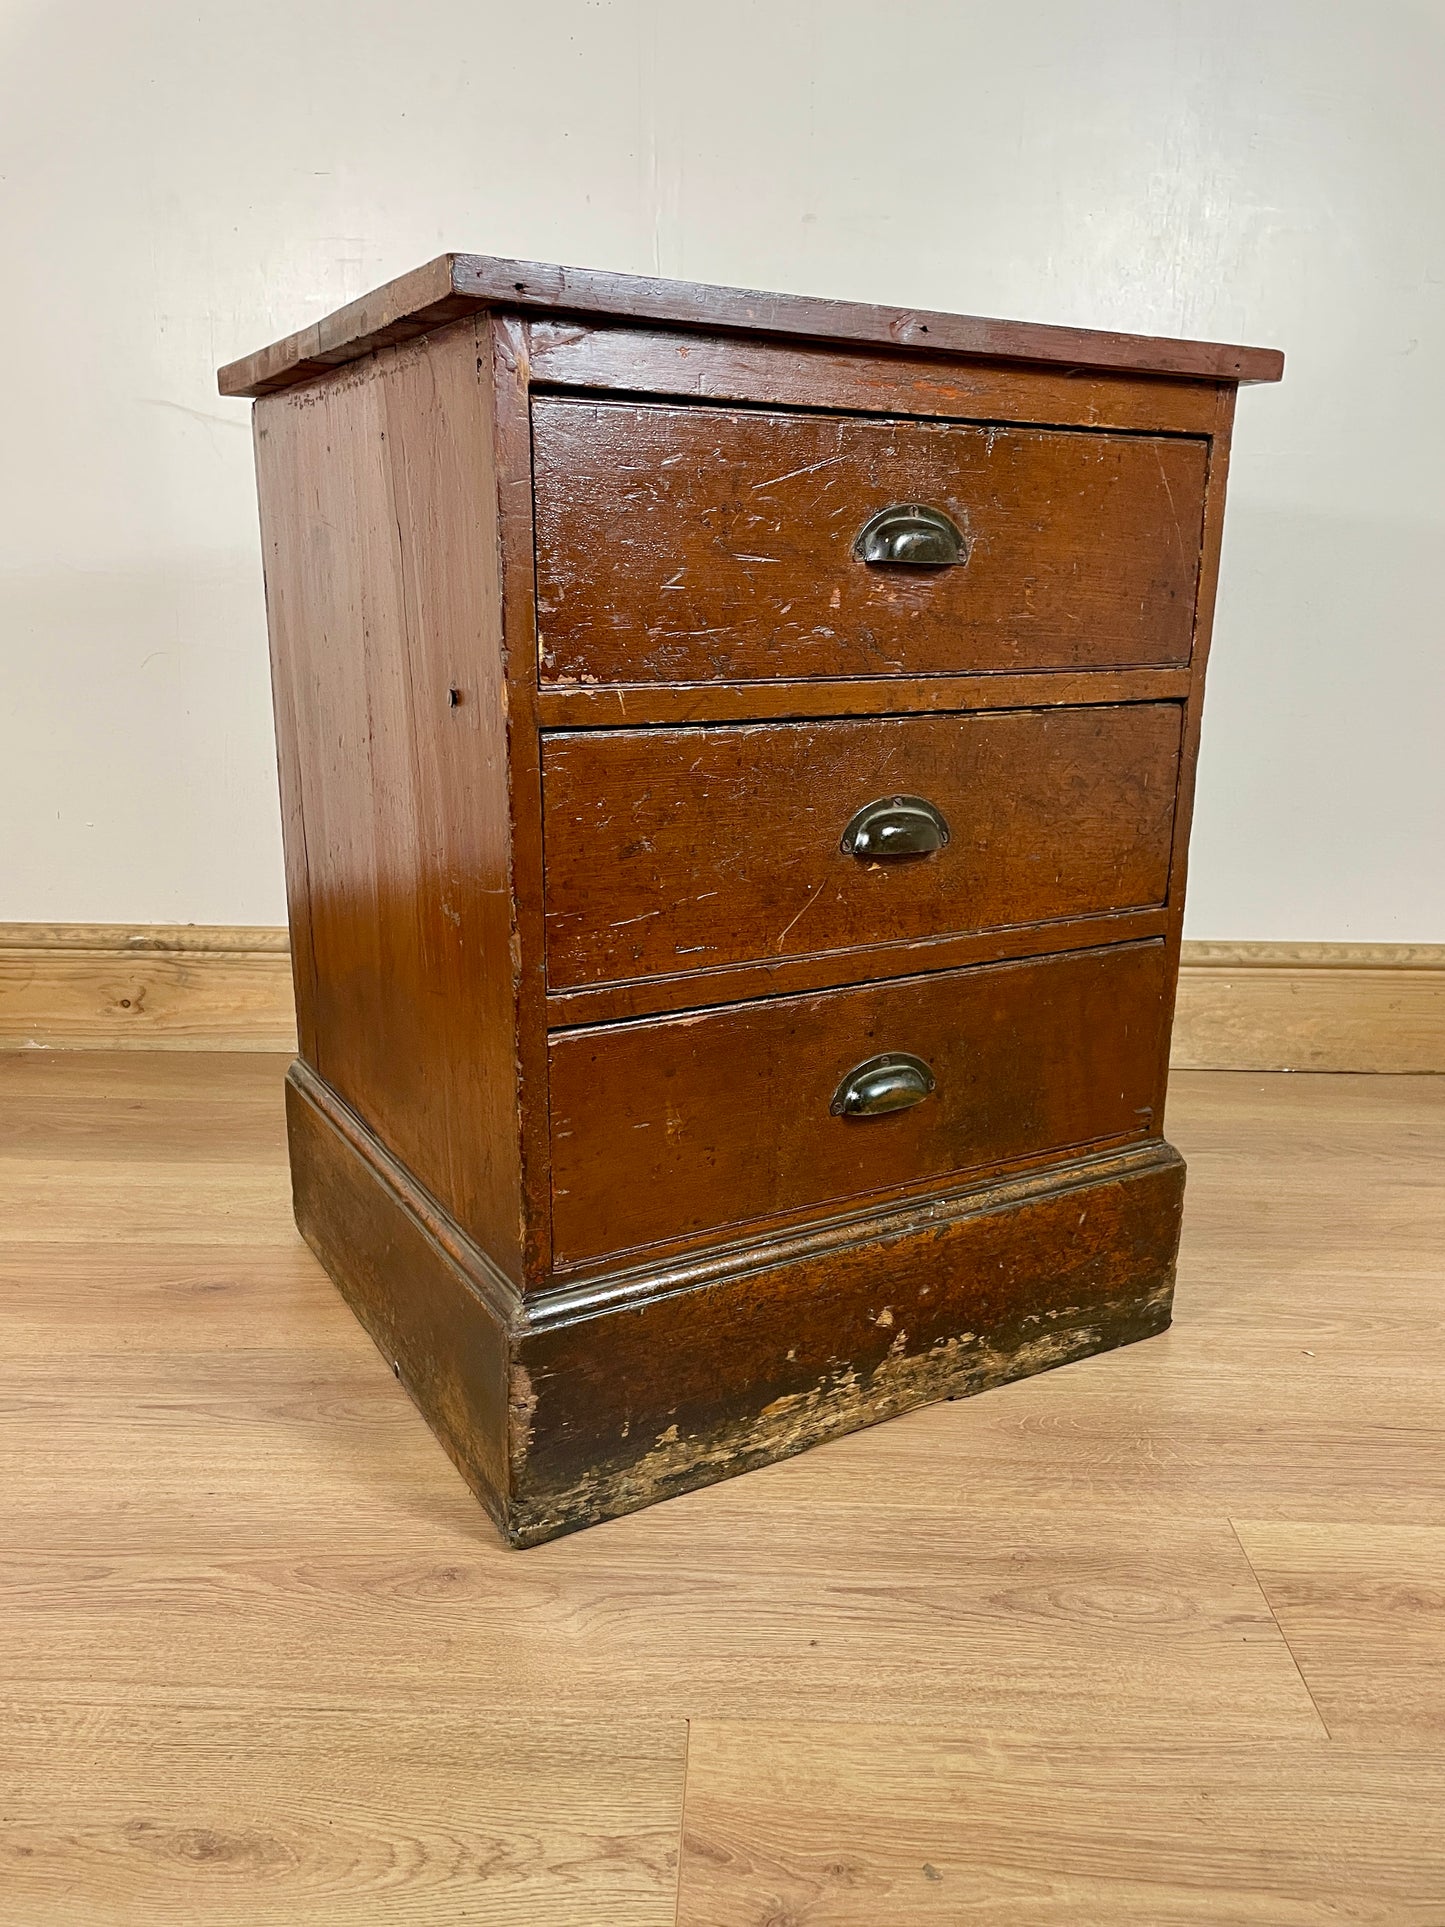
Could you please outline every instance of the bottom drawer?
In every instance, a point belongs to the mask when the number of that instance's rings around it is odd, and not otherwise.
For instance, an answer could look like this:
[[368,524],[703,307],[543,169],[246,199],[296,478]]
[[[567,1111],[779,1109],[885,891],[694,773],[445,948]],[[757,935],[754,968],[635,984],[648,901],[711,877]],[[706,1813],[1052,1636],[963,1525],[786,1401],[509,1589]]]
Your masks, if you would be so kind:
[[[1165,970],[1164,944],[1154,941],[740,1005],[694,1014],[558,1033],[550,1047],[554,1261],[561,1265],[994,1168],[1040,1155],[1148,1135],[1154,1125]],[[879,1056],[893,1060],[868,1073],[860,1068]]]

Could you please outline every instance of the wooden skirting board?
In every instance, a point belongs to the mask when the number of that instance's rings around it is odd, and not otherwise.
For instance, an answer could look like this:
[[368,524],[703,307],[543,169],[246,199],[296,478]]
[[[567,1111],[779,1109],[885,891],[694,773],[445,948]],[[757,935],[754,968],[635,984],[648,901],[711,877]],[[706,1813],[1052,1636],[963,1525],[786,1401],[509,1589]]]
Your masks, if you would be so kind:
[[0,923],[0,1049],[295,1050],[296,1038],[287,932],[284,927],[55,925]]
[[[0,924],[0,1049],[76,1049],[295,1050],[295,1032],[286,931],[271,927]],[[1445,1072],[1445,945],[1186,942],[1171,1058],[1176,1069]]]
[[1175,1069],[1413,1072],[1445,1072],[1445,945],[1235,942],[1185,942],[1171,1057]]

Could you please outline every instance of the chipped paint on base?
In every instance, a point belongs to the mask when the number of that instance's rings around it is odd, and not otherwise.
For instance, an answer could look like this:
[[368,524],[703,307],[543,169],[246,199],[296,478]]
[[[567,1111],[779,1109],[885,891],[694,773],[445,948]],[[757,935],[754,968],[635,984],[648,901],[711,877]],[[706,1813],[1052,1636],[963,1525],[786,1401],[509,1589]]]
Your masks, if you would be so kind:
[[926,1404],[966,1396],[1164,1331],[1170,1322],[1174,1280],[1170,1278],[1128,1298],[1083,1312],[1065,1309],[1049,1314],[1050,1327],[1007,1347],[994,1346],[977,1334],[965,1333],[940,1341],[923,1353],[905,1354],[903,1332],[866,1379],[852,1363],[839,1366],[809,1390],[785,1396],[704,1436],[682,1436],[670,1426],[647,1452],[629,1465],[597,1468],[564,1490],[528,1496],[525,1467],[518,1464],[518,1497],[508,1536],[516,1546],[531,1545],[788,1456]]

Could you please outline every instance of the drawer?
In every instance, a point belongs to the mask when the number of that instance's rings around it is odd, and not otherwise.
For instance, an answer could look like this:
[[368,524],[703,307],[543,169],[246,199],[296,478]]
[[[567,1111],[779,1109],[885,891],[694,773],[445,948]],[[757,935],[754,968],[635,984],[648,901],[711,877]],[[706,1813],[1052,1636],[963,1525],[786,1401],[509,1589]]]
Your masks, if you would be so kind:
[[[532,407],[538,629],[543,682],[705,682],[1185,664],[1190,654],[1201,545],[1207,443],[1188,437],[968,425],[542,397]],[[855,544],[876,515],[903,504],[944,514],[962,537],[962,560],[925,566],[860,559]],[[879,538],[888,552],[909,542],[897,529]]]
[[[1167,893],[1181,719],[1174,703],[658,730],[565,732],[543,740],[548,979],[558,989],[1155,906]],[[876,857],[871,850],[912,832],[915,840],[948,839],[931,852]],[[848,825],[875,803],[864,851],[843,848]],[[942,823],[920,814],[914,801],[888,807],[897,796],[927,801]]]
[[[1090,1145],[1138,1138],[1152,1131],[1159,1070],[1165,967],[1164,945],[1158,940],[1019,963],[1002,964],[554,1035],[549,1050],[554,1256],[565,1264],[783,1214],[804,1212]],[[872,1115],[838,1115],[833,1108],[845,1078],[875,1057],[901,1052],[927,1066],[935,1088],[910,1107]]]

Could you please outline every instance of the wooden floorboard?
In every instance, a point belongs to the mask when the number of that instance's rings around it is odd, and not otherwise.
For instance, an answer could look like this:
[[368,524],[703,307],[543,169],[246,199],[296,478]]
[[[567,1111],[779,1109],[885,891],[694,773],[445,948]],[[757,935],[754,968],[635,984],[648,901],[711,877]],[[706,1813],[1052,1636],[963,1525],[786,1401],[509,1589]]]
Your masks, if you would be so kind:
[[1386,1927],[1440,1922],[1445,1901],[1445,1762],[1440,1755],[1360,1751],[1327,1742],[1270,1742],[1245,1748],[1200,1744],[1184,1733],[1170,1746],[1121,1746],[1101,1734],[1088,1742],[1041,1744],[945,1728],[697,1723],[691,1729],[679,1927],[909,1927],[967,1922],[1156,1927],[1185,1922],[1214,1927],[1376,1922]]
[[1347,1743],[1439,1749],[1445,1757],[1445,1508],[1437,1486],[1437,1525],[1400,1525],[1361,1521],[1339,1524],[1240,1521],[1238,1534],[1332,1736]]
[[0,1917],[20,1927],[452,1922],[627,1925],[672,1921],[687,1748],[681,1920],[691,1927],[912,1927],[913,1921],[1445,1921],[1438,1815],[1445,1807],[1445,1430],[1445,1079],[1188,1074],[1173,1080],[1169,1130],[1192,1163],[1175,1327],[1163,1337],[979,1397],[917,1413],[752,1475],[526,1553],[508,1553],[290,1224],[277,1057],[34,1053],[0,1058],[0,1698]]
[[584,1726],[554,1714],[520,1716],[418,1701],[365,1708],[213,1701],[177,1708],[139,1695],[119,1701],[98,1696],[48,1705],[0,1704],[0,1772],[5,1776],[6,1920],[18,1927],[59,1921],[81,1927],[350,1927],[362,1922],[493,1923],[533,1927],[673,1927],[686,1730],[681,1720]]

